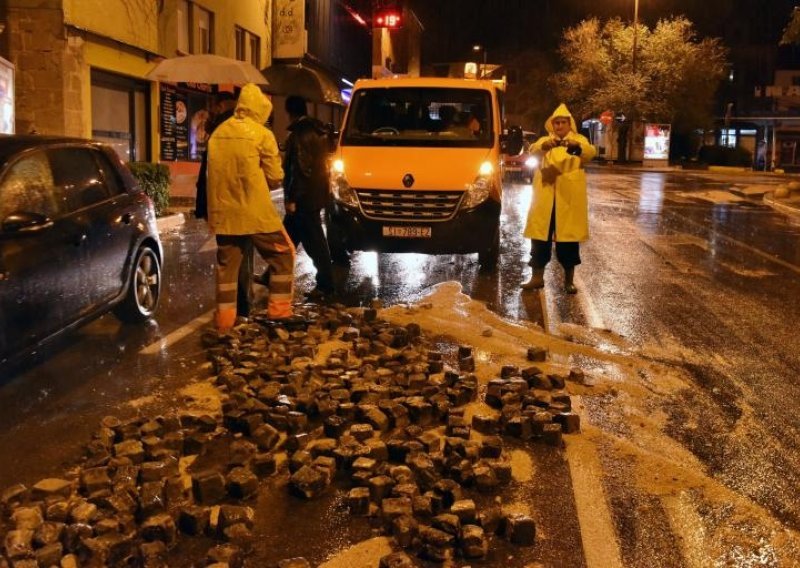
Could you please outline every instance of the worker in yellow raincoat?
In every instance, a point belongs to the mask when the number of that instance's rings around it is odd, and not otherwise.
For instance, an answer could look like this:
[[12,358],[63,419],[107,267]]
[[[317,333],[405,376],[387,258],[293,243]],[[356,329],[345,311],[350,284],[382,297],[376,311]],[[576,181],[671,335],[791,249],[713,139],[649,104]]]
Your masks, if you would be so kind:
[[252,244],[268,265],[270,276],[267,314],[270,319],[284,319],[292,316],[293,280],[295,250],[284,229],[280,216],[271,199],[270,188],[279,187],[284,176],[275,135],[263,125],[272,111],[272,104],[256,85],[248,84],[242,90],[233,116],[217,127],[208,142],[208,222],[217,240],[216,325],[218,330],[225,331],[234,326],[236,315],[237,276],[248,240],[252,239]]
[[535,174],[533,184],[533,195],[523,236],[531,239],[531,265],[533,269],[531,279],[520,286],[526,291],[544,287],[544,270],[551,258],[552,243],[555,242],[558,261],[563,266],[565,277],[564,284],[566,293],[573,294],[578,291],[573,282],[575,265],[580,264],[579,243],[588,239],[588,208],[586,176],[583,166],[596,155],[596,150],[586,138],[578,133],[575,122],[566,105],[561,104],[546,121],[545,126],[548,134],[540,138],[531,145],[530,152],[541,157],[540,167]]

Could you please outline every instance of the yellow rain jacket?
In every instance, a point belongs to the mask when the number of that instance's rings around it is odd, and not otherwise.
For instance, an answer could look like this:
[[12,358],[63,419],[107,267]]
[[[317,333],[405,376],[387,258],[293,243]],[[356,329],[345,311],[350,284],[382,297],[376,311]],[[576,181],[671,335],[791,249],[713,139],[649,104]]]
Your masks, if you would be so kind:
[[548,140],[553,140],[555,136],[551,122],[555,117],[568,117],[572,128],[565,139],[579,142],[582,152],[580,156],[574,156],[567,153],[567,148],[562,146],[555,147],[543,155],[540,168],[535,172],[533,184],[533,194],[524,233],[524,237],[543,241],[547,241],[554,200],[556,219],[553,240],[561,242],[579,242],[588,239],[588,208],[586,174],[582,166],[596,156],[596,150],[583,135],[578,134],[574,119],[565,105],[561,104],[546,121],[545,127],[549,135],[541,137],[530,146],[530,153],[543,154],[542,145]]
[[233,116],[221,124],[213,133],[208,144],[208,220],[211,229],[215,234],[230,235],[242,235],[277,232],[283,230],[281,219],[271,199],[270,187],[277,187],[284,177],[277,143],[274,134],[264,126],[273,105],[255,84],[248,84],[242,90]]

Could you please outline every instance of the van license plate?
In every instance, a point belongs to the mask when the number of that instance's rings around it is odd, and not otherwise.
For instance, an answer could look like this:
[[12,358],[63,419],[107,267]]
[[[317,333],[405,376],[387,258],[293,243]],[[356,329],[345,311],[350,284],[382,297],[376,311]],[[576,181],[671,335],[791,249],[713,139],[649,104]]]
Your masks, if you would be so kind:
[[382,235],[385,237],[410,238],[431,238],[432,232],[430,226],[382,226]]

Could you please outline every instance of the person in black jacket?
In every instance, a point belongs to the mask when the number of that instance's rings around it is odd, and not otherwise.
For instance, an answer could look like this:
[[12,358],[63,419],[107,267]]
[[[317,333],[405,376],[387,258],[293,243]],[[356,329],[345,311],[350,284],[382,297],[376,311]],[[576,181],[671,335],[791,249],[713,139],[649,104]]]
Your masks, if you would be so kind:
[[[246,248],[239,272],[237,290],[237,316],[241,318],[248,318],[253,302],[252,281],[251,283],[254,266],[252,242]],[[216,94],[215,105],[215,114],[206,126],[206,131],[209,138],[218,126],[233,116],[237,101],[237,97],[231,92],[220,92]],[[208,219],[207,202],[207,171],[208,155],[207,150],[202,153],[196,188],[195,217],[199,219]]]
[[328,140],[326,129],[321,122],[308,116],[305,98],[294,95],[287,97],[285,108],[290,117],[289,134],[285,144],[284,171],[284,198],[286,214],[284,220],[286,230],[296,247],[302,245],[316,268],[316,288],[309,293],[310,298],[322,298],[334,293],[332,263],[328,243],[322,226],[321,213],[328,203],[330,197],[327,164]]

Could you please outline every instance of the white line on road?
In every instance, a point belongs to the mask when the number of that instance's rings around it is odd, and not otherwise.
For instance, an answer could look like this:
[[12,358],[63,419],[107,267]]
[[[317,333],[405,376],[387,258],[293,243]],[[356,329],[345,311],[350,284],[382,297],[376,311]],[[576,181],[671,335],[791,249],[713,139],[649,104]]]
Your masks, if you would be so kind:
[[[569,466],[574,498],[584,552],[588,568],[622,568],[623,564],[610,511],[609,511],[602,483],[603,472],[596,447],[592,442],[580,436],[571,436],[566,439],[566,458]],[[605,329],[603,320],[596,308],[582,280],[576,274],[575,283],[580,290],[575,298],[579,303],[590,327]],[[543,314],[544,332],[554,335],[559,321],[557,308],[553,294],[546,294],[543,289],[539,291]],[[579,414],[584,425],[588,423],[587,414],[580,402],[580,397],[573,396],[573,410]],[[568,355],[553,355],[553,363],[567,363]]]
[[[623,568],[623,563],[611,515],[602,484],[603,472],[595,444],[582,435],[566,437],[566,450],[567,462],[569,466],[584,552],[588,568]],[[581,421],[586,425],[586,412],[580,408]],[[573,403],[580,407],[580,397],[573,397]]]
[[211,322],[213,318],[214,310],[210,310],[181,327],[176,330],[143,348],[139,353],[143,355],[155,355],[165,350],[194,332],[201,327]]
[[204,252],[215,251],[217,247],[215,238],[213,236],[206,240],[202,247],[197,252]]

